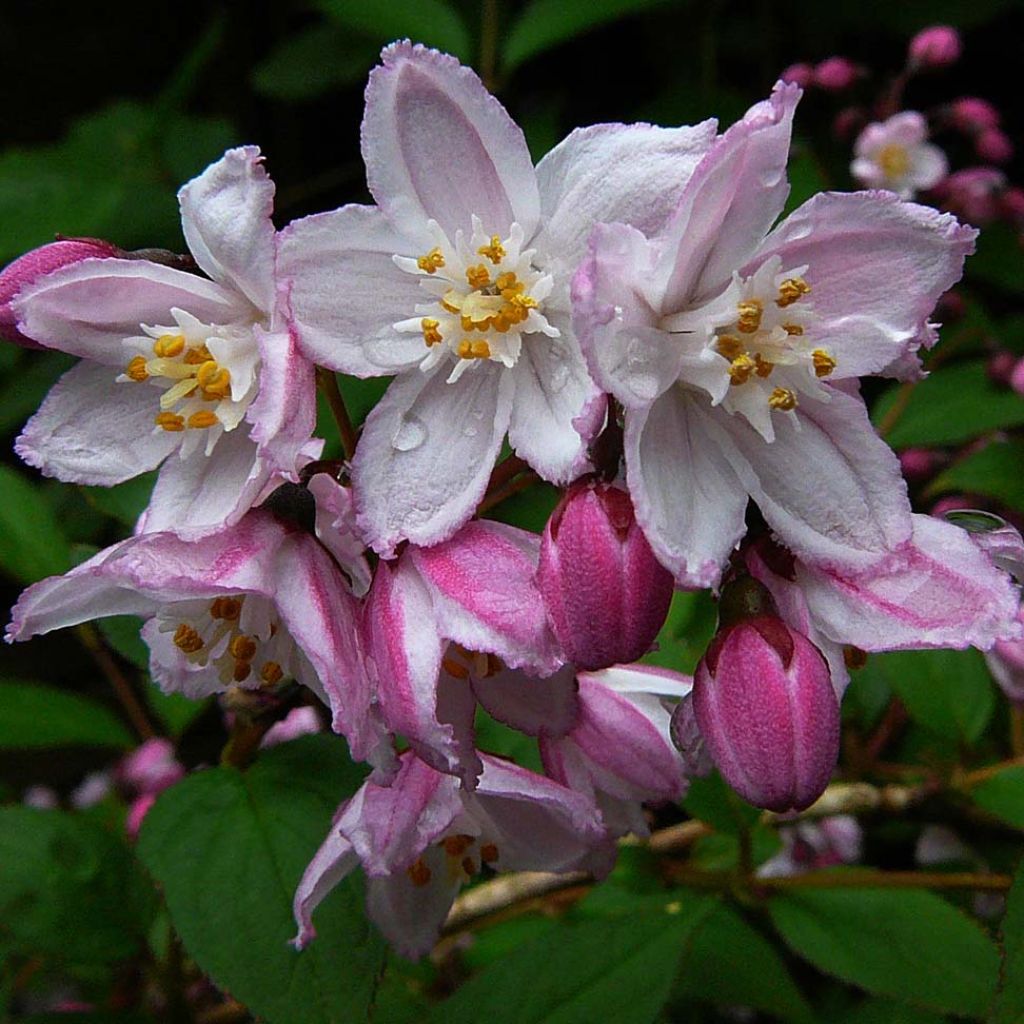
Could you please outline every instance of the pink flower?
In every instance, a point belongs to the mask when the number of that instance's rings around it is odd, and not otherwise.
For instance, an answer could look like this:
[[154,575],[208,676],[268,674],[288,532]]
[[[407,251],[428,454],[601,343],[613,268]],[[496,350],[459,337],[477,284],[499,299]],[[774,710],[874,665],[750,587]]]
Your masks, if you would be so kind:
[[814,68],[812,84],[827,91],[842,91],[851,87],[860,75],[860,70],[856,64],[848,59],[840,56],[834,56],[821,62]]
[[1007,135],[998,128],[987,128],[976,135],[974,142],[976,152],[979,158],[987,162],[1001,164],[1006,163],[1013,158],[1014,150],[1013,144]]
[[260,744],[261,748],[266,748],[290,741],[304,735],[313,734],[321,732],[321,725],[319,716],[315,708],[309,705],[291,709],[285,718],[273,725],[264,736]]
[[118,780],[139,794],[157,794],[180,780],[185,774],[184,768],[177,760],[173,743],[164,738],[156,737],[146,741],[121,761],[117,772]]
[[962,47],[960,36],[956,29],[942,24],[923,29],[914,36],[909,45],[908,56],[912,68],[940,68],[954,63],[960,58]]
[[125,821],[125,830],[130,840],[135,841],[137,838],[145,817],[156,801],[158,793],[150,792],[139,796],[133,801],[128,810]]
[[275,473],[294,480],[297,455],[309,441],[315,418],[313,366],[298,353],[275,278],[275,233],[271,218],[274,189],[255,146],[231,150],[179,192],[183,230],[197,263],[210,279],[142,259],[79,259],[24,286],[12,305],[21,332],[36,341],[83,358],[58,382],[15,444],[23,460],[66,482],[114,485],[163,464],[144,523],[145,529],[197,536],[238,521]]
[[358,633],[358,609],[335,562],[312,536],[266,511],[255,510],[235,525],[205,538],[202,543],[188,542],[170,533],[145,533],[109,547],[63,576],[49,578],[28,588],[16,604],[6,637],[9,643],[106,615],[135,614],[147,619],[141,634],[150,648],[150,673],[163,690],[198,698],[234,686],[261,688],[291,677],[310,688],[333,709],[335,730],[347,736],[354,758],[362,760],[378,754],[386,757],[387,742],[371,708],[371,694]]
[[[998,641],[986,655],[986,660],[993,676],[1009,700],[1019,704],[1024,704],[1024,639]],[[1024,605],[1017,614],[1017,621],[1024,629]]]
[[808,63],[802,62],[790,65],[782,71],[779,77],[782,81],[794,84],[802,88],[806,88],[813,84],[814,74],[814,68]]
[[554,632],[570,660],[578,669],[595,670],[636,661],[649,650],[667,615],[673,591],[673,576],[658,563],[635,518],[633,507],[626,490],[587,478],[572,485],[547,523],[541,544],[538,583]]
[[913,198],[916,192],[936,186],[948,174],[948,163],[944,152],[938,147],[925,141],[928,134],[927,124],[920,112],[904,111],[883,122],[874,122],[863,129],[854,146],[855,158],[851,164],[851,174],[865,187],[890,189],[905,199]]
[[595,806],[584,796],[508,762],[481,754],[483,769],[476,792],[468,793],[453,777],[436,771],[407,752],[392,785],[384,787],[371,780],[339,808],[328,836],[308,866],[295,894],[294,913],[299,929],[295,942],[301,949],[316,937],[311,914],[333,887],[360,863],[367,877],[367,914],[389,941],[404,957],[418,958],[431,950],[458,890],[483,869],[565,871],[609,866],[613,851],[609,847]]
[[997,219],[1002,213],[1002,198],[1006,190],[1007,181],[1004,173],[992,167],[974,167],[957,171],[949,175],[941,184],[939,192],[943,205],[974,224],[984,224]]
[[292,223],[282,234],[281,267],[304,351],[316,362],[361,377],[397,375],[368,420],[352,467],[359,523],[371,545],[388,558],[403,538],[424,546],[449,538],[476,508],[506,433],[517,452],[547,480],[565,484],[587,469],[586,442],[602,421],[605,401],[588,376],[570,321],[569,280],[597,220],[622,220],[652,232],[664,223],[693,168],[715,136],[713,121],[691,128],[665,129],[642,125],[603,125],[575,131],[534,169],[522,132],[469,68],[431,49],[399,42],[387,48],[370,78],[361,139],[374,206],[352,206]]
[[637,518],[657,556],[685,587],[711,586],[744,530],[748,495],[753,497],[774,531],[799,554],[849,569],[875,565],[911,536],[910,510],[896,457],[876,435],[851,379],[880,372],[918,347],[936,299],[957,280],[975,233],[952,218],[881,193],[823,194],[813,197],[772,231],[789,189],[784,175],[798,90],[779,84],[769,100],[757,105],[715,143],[689,180],[670,224],[653,240],[623,224],[600,225],[592,234],[590,253],[574,280],[575,321],[592,374],[624,405],[626,476]]
[[985,129],[998,127],[1001,121],[1001,117],[997,109],[990,103],[983,99],[975,97],[963,97],[953,102],[950,106],[950,111],[954,125],[962,131],[972,134]]
[[781,851],[757,869],[758,877],[787,877],[839,865],[856,863],[861,857],[863,832],[856,818],[850,815],[838,815],[815,821],[801,821],[791,826],[780,828],[778,834],[783,846]]

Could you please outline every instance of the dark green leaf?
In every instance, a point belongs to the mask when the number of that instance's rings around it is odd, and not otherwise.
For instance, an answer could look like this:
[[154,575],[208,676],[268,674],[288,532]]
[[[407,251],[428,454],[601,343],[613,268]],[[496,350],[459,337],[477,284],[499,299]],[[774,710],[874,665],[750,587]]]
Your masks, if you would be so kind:
[[717,770],[705,778],[693,778],[683,806],[690,815],[703,821],[718,831],[733,834],[752,827],[759,819],[761,811],[742,800],[724,781]]
[[372,40],[383,44],[395,39],[408,38],[442,50],[466,62],[473,56],[470,35],[459,14],[444,0],[317,0],[317,6],[341,26],[361,32]]
[[1020,829],[1024,829],[1024,767],[1014,766],[1003,770],[987,778],[971,790],[972,799],[981,808]]
[[977,924],[938,896],[925,891],[890,889],[795,890],[771,899],[769,907],[774,924],[790,947],[821,970],[876,994],[892,996],[935,1009],[969,1015],[983,1015],[992,997],[999,962],[995,947]]
[[62,353],[19,350],[13,346],[7,345],[4,350],[18,352],[20,357],[17,367],[0,385],[0,434],[6,434],[16,428],[21,428],[38,408],[46,394],[59,377],[74,364],[74,360]]
[[1000,929],[1000,939],[1002,962],[998,990],[989,1024],[1019,1024],[1024,1018],[1024,861],[1018,867],[1007,901],[1006,909]]
[[1018,510],[1024,510],[1024,442],[1017,440],[997,440],[952,465],[937,477],[928,488],[929,495],[953,491],[973,493],[990,497]]
[[844,1015],[837,1024],[945,1024],[948,1018],[937,1012],[912,1006],[886,999],[871,998],[865,1000],[852,1011]]
[[310,27],[283,41],[253,70],[252,79],[256,91],[273,98],[293,101],[313,98],[364,79],[376,60],[378,48],[375,44],[352,34],[348,29],[334,24],[318,24]]
[[44,577],[61,573],[67,570],[72,562],[69,545],[50,506],[25,476],[6,466],[0,465],[0,569],[23,583],[31,583]]
[[83,487],[82,490],[90,504],[129,527],[134,527],[139,516],[149,502],[152,491],[156,481],[156,472],[149,472],[141,475],[123,483],[109,488],[99,487]]
[[147,699],[150,706],[160,719],[170,734],[178,738],[188,727],[210,705],[210,700],[194,700],[177,693],[165,694],[154,684],[147,688]]
[[96,624],[107,643],[112,647],[126,660],[141,669],[147,669],[149,664],[149,649],[141,637],[140,632],[143,622],[139,617],[130,615],[111,616],[98,620]]
[[106,963],[126,958],[140,949],[152,907],[148,892],[136,874],[125,843],[92,821],[60,811],[44,811],[20,806],[0,807],[0,940],[25,953],[53,956],[72,963]]
[[[886,440],[896,448],[920,445],[937,445],[958,444],[988,431],[1024,425],[1024,399],[1009,389],[996,386],[989,378],[983,361],[971,360],[938,369],[914,387],[909,402],[886,436]],[[881,396],[871,415],[876,424],[883,422],[896,401],[902,386],[895,386]]]
[[968,262],[967,269],[970,276],[1018,294],[1024,292],[1024,269],[1021,265],[1019,235],[1009,225],[996,224],[988,226],[978,237],[976,252]]
[[790,191],[783,214],[783,218],[804,203],[814,195],[827,189],[827,184],[820,165],[811,149],[806,146],[795,146],[788,164],[787,171],[790,184]]
[[132,735],[119,718],[102,705],[73,693],[36,684],[2,680],[0,684],[0,749],[21,749],[75,745],[112,746],[122,748],[132,747],[134,741]]
[[139,846],[140,856],[162,885],[172,920],[188,952],[216,984],[227,989],[257,1015],[277,1024],[341,1024],[365,1019],[384,957],[383,944],[366,922],[358,879],[346,879],[325,901],[316,914],[318,938],[301,954],[287,944],[296,931],[291,909],[294,890],[305,867],[327,833],[334,809],[359,786],[363,772],[346,759],[343,742],[332,736],[312,736],[267,750],[246,773],[225,766],[194,774],[163,794],[145,819]]

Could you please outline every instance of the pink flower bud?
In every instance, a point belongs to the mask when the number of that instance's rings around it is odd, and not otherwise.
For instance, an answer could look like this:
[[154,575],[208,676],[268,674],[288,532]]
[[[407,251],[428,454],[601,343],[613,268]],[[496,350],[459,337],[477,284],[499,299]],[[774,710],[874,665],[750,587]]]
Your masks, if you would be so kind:
[[136,840],[145,817],[156,801],[157,797],[156,793],[147,793],[137,798],[129,808],[125,821],[125,830],[128,836],[132,841]]
[[696,669],[693,693],[697,720],[712,757],[725,779],[743,798],[757,806],[777,811],[802,810],[814,802],[825,789],[838,758],[840,731],[839,706],[824,656],[807,638],[773,615],[758,615],[725,627],[716,636]]
[[990,380],[1000,385],[1009,386],[1012,373],[1017,363],[1017,356],[1009,350],[1001,350],[994,353],[989,357],[986,367],[987,374]]
[[988,128],[994,128],[999,126],[1001,118],[996,108],[986,100],[975,97],[964,97],[954,101],[951,105],[950,110],[953,123],[960,130],[969,133],[973,133]]
[[943,517],[948,513],[954,511],[969,509],[975,504],[971,499],[964,495],[948,495],[938,500],[931,508],[929,514],[934,517],[939,518]]
[[974,144],[978,157],[989,162],[1000,164],[1008,162],[1012,158],[1014,151],[1014,147],[1008,136],[998,128],[989,128],[982,131],[976,136]]
[[1005,216],[1018,221],[1024,223],[1024,189],[1014,186],[1006,189],[1001,198],[1002,211]]
[[572,485],[550,518],[543,535],[537,579],[553,631],[570,659],[579,669],[598,670],[614,664],[634,662],[649,649],[667,615],[673,589],[673,575],[658,562],[636,521],[630,496],[619,487],[587,478]]
[[938,455],[933,451],[922,448],[911,448],[900,453],[899,458],[902,471],[905,478],[914,482],[926,479],[934,472],[938,464]]
[[937,68],[947,66],[957,61],[961,54],[962,47],[959,33],[950,26],[938,25],[924,29],[914,36],[909,45],[909,61],[914,68]]
[[844,108],[838,112],[833,122],[832,131],[835,138],[840,141],[849,141],[863,128],[867,120],[864,110],[859,107],[853,106]]
[[960,170],[948,176],[936,189],[945,206],[963,218],[975,224],[982,224],[996,219],[1000,214],[1003,195],[1007,185],[1005,175],[994,167],[972,167]]
[[130,754],[125,757],[118,769],[118,780],[124,785],[141,795],[149,793],[156,794],[179,781],[185,774],[184,768],[177,762],[173,745],[169,740],[162,738],[153,738],[146,741]]
[[120,251],[109,243],[95,239],[66,239],[45,245],[29,252],[16,259],[0,272],[0,338],[28,348],[43,348],[18,330],[15,316],[11,308],[11,303],[21,289],[42,276],[70,264],[92,257],[104,258],[119,255]]
[[795,84],[803,88],[808,88],[813,83],[814,75],[814,69],[809,63],[796,63],[789,66],[781,72],[780,79],[785,82]]
[[834,56],[823,61],[814,68],[813,79],[816,86],[828,91],[842,91],[852,86],[859,76],[860,72],[858,66],[845,57]]
[[1019,394],[1024,395],[1024,358],[1020,358],[1016,363],[1009,377],[1009,383],[1012,389]]

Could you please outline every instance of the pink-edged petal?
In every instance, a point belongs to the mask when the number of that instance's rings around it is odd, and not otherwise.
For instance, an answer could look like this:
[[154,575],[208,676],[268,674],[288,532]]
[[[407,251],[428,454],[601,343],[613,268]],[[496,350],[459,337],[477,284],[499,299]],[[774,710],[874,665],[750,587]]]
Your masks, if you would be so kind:
[[472,678],[473,689],[480,703],[491,716],[509,727],[533,736],[561,736],[570,730],[577,720],[578,707],[574,669],[568,664],[554,674],[546,677],[532,676],[518,670],[503,670],[483,678]]
[[911,536],[911,513],[898,459],[872,428],[863,400],[833,387],[828,403],[804,398],[794,415],[774,416],[775,441],[767,444],[745,419],[723,413],[716,416],[716,424],[726,432],[736,448],[727,454],[736,472],[783,543],[804,560],[859,571],[877,564]]
[[470,650],[493,653],[514,668],[526,667],[537,673],[551,673],[561,664],[557,644],[549,627],[534,579],[538,554],[537,536],[497,522],[476,521],[468,523],[452,539],[430,548],[409,548],[408,556],[430,593],[440,634]]
[[257,447],[241,426],[219,438],[212,455],[206,456],[200,448],[184,459],[176,455],[166,460],[161,468],[148,508],[140,519],[138,528],[150,532],[171,531],[194,539],[238,522],[251,507],[269,477],[269,468],[259,459]]
[[625,448],[628,485],[638,520],[659,561],[673,572],[682,586],[698,588],[714,586],[735,544],[744,533],[747,492],[709,432],[710,413],[701,396],[676,388],[661,396],[649,409],[627,412],[625,427]]
[[496,363],[472,367],[455,384],[448,384],[445,365],[429,376],[415,373],[396,379],[368,417],[352,466],[358,526],[369,544],[387,558],[403,538],[424,546],[448,539],[472,514],[482,497],[509,422],[515,378]]
[[914,648],[989,648],[998,640],[1016,636],[1019,593],[1006,574],[996,569],[963,529],[929,516],[914,515],[912,540],[877,569],[859,574],[846,574],[797,563],[797,581],[804,591],[818,627],[836,641],[853,644],[868,651]]
[[419,334],[401,334],[391,326],[415,315],[415,306],[427,299],[416,276],[400,270],[391,258],[397,254],[408,255],[413,244],[392,228],[380,210],[370,206],[348,205],[337,210],[294,221],[278,235],[278,275],[287,306],[299,332],[300,345],[312,362],[362,378],[389,374],[418,365],[427,353]]
[[456,231],[472,232],[472,215],[481,218],[485,232],[505,237],[513,220],[522,226],[527,240],[531,239],[538,223],[540,206],[535,172],[523,134],[497,99],[489,94],[476,74],[453,58],[418,45],[400,41],[382,51],[382,65],[372,70],[366,93],[366,109],[362,129],[362,146],[370,191],[391,222],[428,249],[435,245],[426,223],[434,219],[453,241]]
[[105,258],[83,260],[47,275],[22,290],[12,305],[21,331],[41,344],[112,366],[123,367],[127,361],[122,339],[140,335],[140,324],[167,324],[171,308],[181,308],[206,323],[222,324],[251,319],[251,307],[239,297],[218,284],[198,276],[147,261]]
[[228,288],[242,292],[259,311],[270,312],[274,304],[274,227],[272,221],[274,186],[264,168],[258,146],[234,148],[179,190],[178,196],[186,242],[200,268],[211,278]]
[[317,409],[314,367],[299,351],[295,333],[291,331],[268,332],[256,325],[254,333],[260,352],[259,392],[245,415],[251,426],[250,437],[258,445],[261,455],[271,467],[288,476],[294,476],[299,451],[310,438],[315,427]]
[[318,539],[331,554],[348,578],[351,590],[356,597],[363,597],[369,589],[372,579],[372,573],[365,555],[365,544],[356,532],[352,494],[350,489],[341,485],[328,473],[316,473],[309,481],[307,488],[314,496],[316,504],[315,532]]
[[159,392],[144,384],[125,384],[115,382],[116,373],[109,366],[83,361],[60,378],[16,441],[15,450],[26,463],[66,482],[106,486],[115,485],[154,468],[178,446],[178,435],[154,428],[154,418],[159,409]]
[[472,715],[473,696],[467,684],[462,687],[463,701],[449,685],[439,695],[439,681],[444,646],[429,591],[408,558],[401,558],[395,566],[382,562],[378,567],[364,613],[370,653],[377,677],[377,699],[388,728],[406,738],[420,758],[439,771],[457,775],[467,787],[474,785],[481,767],[471,743],[467,746],[465,729],[467,701]]
[[778,83],[769,99],[755,105],[712,146],[686,185],[677,210],[662,239],[663,255],[655,275],[664,294],[662,312],[674,312],[705,302],[726,286],[735,270],[746,262],[780,213],[789,191],[786,172],[793,115],[801,94],[799,87]]
[[210,662],[205,665],[195,664],[182,657],[180,649],[173,643],[173,635],[160,629],[161,624],[157,618],[152,618],[143,625],[140,634],[149,650],[149,670],[152,679],[165,694],[179,694],[190,699],[201,699],[227,690],[229,686],[222,681],[218,667]]
[[293,913],[299,929],[292,943],[301,950],[316,938],[316,931],[312,921],[312,914],[327,895],[350,873],[358,866],[359,861],[350,842],[332,826],[330,831],[305,870],[296,890],[293,903]]
[[775,255],[781,258],[783,270],[807,265],[806,277],[816,319],[809,333],[815,343],[827,348],[837,360],[836,379],[876,373],[920,343],[919,335],[940,296],[961,278],[965,257],[973,251],[977,230],[959,223],[951,214],[941,214],[929,207],[903,202],[891,192],[820,193],[801,206],[765,239],[753,262],[759,264]]
[[665,128],[644,124],[601,124],[575,130],[542,158],[536,169],[547,241],[571,269],[585,254],[588,233],[594,224],[620,222],[631,225],[650,238],[657,234],[669,219],[692,172],[715,139],[716,121],[708,120],[694,126]]

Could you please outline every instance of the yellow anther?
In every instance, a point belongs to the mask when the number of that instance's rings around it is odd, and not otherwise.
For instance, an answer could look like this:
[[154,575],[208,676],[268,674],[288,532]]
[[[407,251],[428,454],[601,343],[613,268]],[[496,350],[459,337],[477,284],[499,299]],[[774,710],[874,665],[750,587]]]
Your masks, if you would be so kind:
[[524,290],[524,285],[518,279],[514,272],[507,272],[498,276],[495,282],[495,286],[505,299],[510,299],[512,295],[505,295],[505,292],[510,292],[516,294]]
[[205,344],[190,347],[185,353],[183,360],[184,363],[190,365],[200,365],[211,360],[212,356]]
[[722,335],[717,338],[716,348],[718,352],[726,358],[732,360],[745,353],[745,348],[743,342],[739,338],[734,335]]
[[784,279],[779,287],[776,305],[783,309],[810,292],[810,287],[804,279],[800,277]]
[[910,165],[909,154],[904,146],[893,143],[883,147],[877,154],[876,161],[888,179],[902,177],[909,169]]
[[459,313],[461,309],[461,298],[455,290],[450,290],[440,299],[440,304],[448,313]]
[[242,603],[240,599],[227,597],[218,597],[211,603],[210,610],[211,618],[233,621],[237,620],[240,614]]
[[153,350],[155,355],[160,358],[173,358],[179,355],[184,351],[186,342],[184,336],[178,335],[164,334],[157,338],[153,345]]
[[433,274],[440,268],[445,267],[445,259],[439,247],[436,247],[417,259],[417,265],[419,269],[424,271],[428,274]]
[[407,869],[407,874],[414,886],[421,887],[428,885],[431,879],[431,870],[420,857],[411,865]]
[[772,373],[775,364],[762,358],[761,354],[755,354],[754,358],[756,366],[756,372],[759,377],[766,378]]
[[128,363],[125,370],[125,375],[130,379],[137,382],[143,382],[150,376],[146,367],[146,361],[144,357],[140,356],[135,356]]
[[243,634],[234,637],[229,645],[229,651],[232,657],[239,661],[251,661],[257,650],[257,643],[250,637]]
[[193,627],[185,623],[180,623],[176,629],[173,637],[173,641],[176,646],[186,654],[196,653],[203,648],[204,643],[198,631]]
[[181,432],[185,430],[185,422],[182,416],[172,412],[159,412],[153,422],[167,432]]
[[488,287],[491,283],[489,271],[487,267],[483,264],[468,267],[466,271],[466,279],[470,286],[475,289],[480,289]]
[[490,346],[487,339],[471,342],[471,353],[473,358],[482,359],[489,358],[491,354]]
[[477,869],[476,863],[471,856],[465,856],[461,862],[461,866],[466,875],[471,877],[476,873]]
[[460,857],[474,844],[474,837],[466,834],[457,834],[449,836],[442,840],[441,844],[447,856],[454,858]]
[[518,308],[523,311],[524,315],[526,311],[532,308],[537,308],[538,304],[537,300],[529,295],[517,293],[511,296],[508,300],[511,305]]
[[442,342],[443,338],[439,330],[439,321],[431,318],[423,318],[421,322],[421,326],[425,343],[428,347]]
[[472,358],[472,342],[467,338],[458,343],[457,354],[460,358],[467,359]]
[[252,669],[251,663],[247,661],[236,661],[233,668],[232,677],[234,682],[239,683],[243,682],[251,675]]
[[738,317],[737,322],[737,329],[742,333],[755,333],[760,327],[763,309],[761,301],[757,299],[750,299],[737,304]]
[[216,425],[219,421],[216,415],[212,412],[208,410],[200,410],[190,415],[187,421],[187,427],[194,429],[207,429]]
[[830,375],[836,367],[837,362],[833,356],[824,349],[817,349],[812,352],[812,360],[816,376],[820,378]]
[[730,384],[734,386],[745,383],[756,369],[756,362],[748,355],[742,354],[734,359],[733,359],[729,368]]
[[804,329],[801,325],[795,324],[782,324],[783,328],[789,336],[802,336],[804,333]]
[[462,330],[467,332],[471,331],[475,328],[476,324],[470,316],[463,314],[460,318],[460,323]]
[[486,257],[496,266],[506,256],[506,251],[500,243],[500,237],[497,235],[491,236],[489,245],[478,248],[477,253]]
[[510,314],[504,310],[490,319],[490,326],[499,333],[506,333],[514,323],[520,322],[520,316],[514,311]]
[[260,671],[260,677],[263,683],[269,685],[276,685],[283,677],[283,669],[277,662],[271,661],[265,662]]
[[489,864],[496,862],[499,858],[499,851],[496,845],[492,843],[488,843],[480,846],[480,855],[483,862]]
[[208,360],[201,365],[196,373],[196,379],[203,392],[203,398],[210,400],[216,400],[226,398],[230,393],[231,377],[228,369],[219,365],[215,360]]
[[774,389],[769,397],[768,402],[770,408],[785,411],[791,411],[797,407],[797,399],[795,393],[789,389],[778,387]]
[[453,677],[460,680],[465,680],[469,678],[469,669],[460,662],[450,657],[446,657],[442,659],[442,666],[447,673]]

